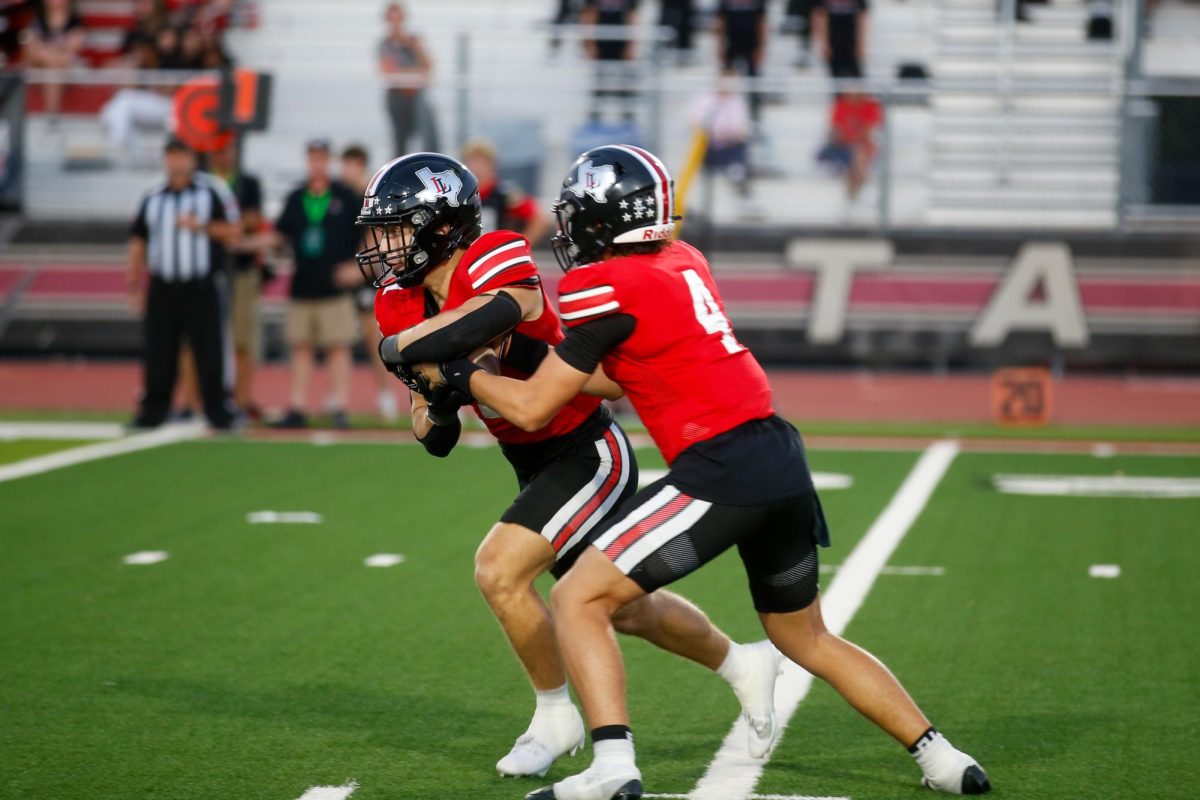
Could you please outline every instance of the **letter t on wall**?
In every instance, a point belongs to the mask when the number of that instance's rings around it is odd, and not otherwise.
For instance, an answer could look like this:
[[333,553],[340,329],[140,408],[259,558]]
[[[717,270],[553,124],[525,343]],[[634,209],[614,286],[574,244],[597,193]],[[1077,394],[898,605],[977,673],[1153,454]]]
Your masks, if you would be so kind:
[[860,270],[881,271],[891,268],[894,254],[893,246],[890,241],[815,240],[793,240],[788,243],[785,259],[789,267],[817,272],[807,327],[807,335],[810,342],[818,344],[832,344],[842,339],[855,271]]

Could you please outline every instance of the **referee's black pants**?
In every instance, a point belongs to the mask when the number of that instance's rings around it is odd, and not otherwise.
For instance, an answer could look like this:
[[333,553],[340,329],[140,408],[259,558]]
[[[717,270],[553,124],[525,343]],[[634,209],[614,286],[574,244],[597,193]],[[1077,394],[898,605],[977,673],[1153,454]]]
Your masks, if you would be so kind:
[[136,423],[139,427],[154,427],[163,423],[168,415],[177,378],[179,354],[184,336],[189,343],[194,356],[205,413],[212,427],[223,429],[229,428],[233,420],[228,388],[225,382],[225,356],[222,303],[216,278],[210,276],[196,280],[171,282],[153,276],[149,284],[145,308],[143,361],[144,371],[144,390]]

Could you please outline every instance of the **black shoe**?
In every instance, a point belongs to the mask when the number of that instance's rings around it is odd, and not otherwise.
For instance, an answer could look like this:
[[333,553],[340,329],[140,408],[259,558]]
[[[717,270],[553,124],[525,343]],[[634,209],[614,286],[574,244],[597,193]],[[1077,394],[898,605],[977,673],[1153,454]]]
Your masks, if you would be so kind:
[[160,419],[156,420],[143,416],[139,415],[132,420],[128,426],[130,429],[143,431],[155,429],[163,424],[164,420]]
[[965,795],[975,795],[988,793],[991,789],[989,780],[982,768],[976,765],[969,766],[963,775],[962,786],[962,793]]
[[340,430],[347,430],[351,428],[351,424],[348,414],[344,411],[333,411],[331,414],[331,418],[332,428]]
[[301,412],[291,408],[284,416],[271,425],[272,428],[285,429],[303,429],[308,427],[308,422],[306,416]]

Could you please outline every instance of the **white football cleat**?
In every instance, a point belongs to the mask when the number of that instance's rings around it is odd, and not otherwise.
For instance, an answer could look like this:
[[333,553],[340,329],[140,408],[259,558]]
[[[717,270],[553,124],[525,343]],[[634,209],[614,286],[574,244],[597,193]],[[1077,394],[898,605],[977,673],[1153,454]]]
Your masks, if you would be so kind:
[[926,787],[940,792],[958,795],[975,795],[988,793],[991,788],[989,778],[980,765],[969,755],[956,751],[957,755],[961,757],[958,764],[953,767],[940,771],[937,776],[924,775],[921,783]]
[[987,774],[973,757],[955,748],[938,732],[931,737],[924,736],[915,757],[923,773],[922,783],[925,787],[945,793],[959,795],[974,795],[988,793],[991,788]]
[[774,697],[776,681],[783,665],[784,657],[770,641],[762,641],[743,646],[744,660],[740,668],[738,678],[730,683],[742,707],[742,714],[748,724],[748,752],[754,758],[764,758],[773,746],[780,732],[775,711]]
[[643,792],[640,771],[631,763],[616,763],[597,761],[582,773],[570,776],[549,787],[544,787],[526,795],[526,800],[641,800]]
[[517,777],[528,776],[544,776],[555,761],[564,754],[575,755],[585,746],[586,732],[582,718],[576,708],[571,704],[569,716],[561,715],[558,724],[550,724],[536,716],[525,733],[518,737],[509,753],[497,762],[496,768],[501,776]]

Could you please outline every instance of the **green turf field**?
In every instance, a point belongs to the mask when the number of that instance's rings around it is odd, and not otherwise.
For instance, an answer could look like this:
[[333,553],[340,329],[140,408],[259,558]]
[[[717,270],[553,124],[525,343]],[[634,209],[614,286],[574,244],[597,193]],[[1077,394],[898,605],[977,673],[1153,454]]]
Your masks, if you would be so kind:
[[[417,447],[202,441],[160,447],[0,484],[0,653],[0,799],[297,800],[309,787],[359,782],[351,800],[514,800],[546,781],[497,779],[492,766],[526,724],[533,700],[516,662],[472,583],[471,558],[480,537],[513,495],[515,484],[497,449],[462,449],[444,462],[429,458]],[[1200,458],[1092,457],[961,453],[889,563],[944,568],[943,576],[881,575],[846,632],[891,665],[940,727],[988,768],[998,796],[1020,798],[1188,798],[1200,733],[1199,499],[1038,497],[998,494],[989,483],[993,473],[1106,474],[1200,477]],[[880,800],[928,796],[908,755],[846,707],[830,689],[818,684],[800,706],[758,784],[757,792]],[[737,714],[737,703],[720,678],[633,640],[626,643],[633,722],[647,791],[686,793],[702,775]],[[821,555],[828,566],[841,563],[916,464],[918,452],[812,452],[814,470],[853,476],[854,485],[822,494],[836,544]],[[736,639],[760,638],[737,558],[728,556],[678,585]],[[248,512],[316,511],[321,524],[248,524]],[[378,553],[403,553],[405,563],[382,569],[364,567],[364,558]],[[124,555],[162,550],[170,557],[151,566],[126,565]],[[1089,578],[1091,564],[1120,564],[1120,579]],[[578,757],[555,765],[551,781],[587,765]],[[16,443],[1,443],[0,462],[14,457]],[[642,466],[660,466],[657,456],[641,452]]]

